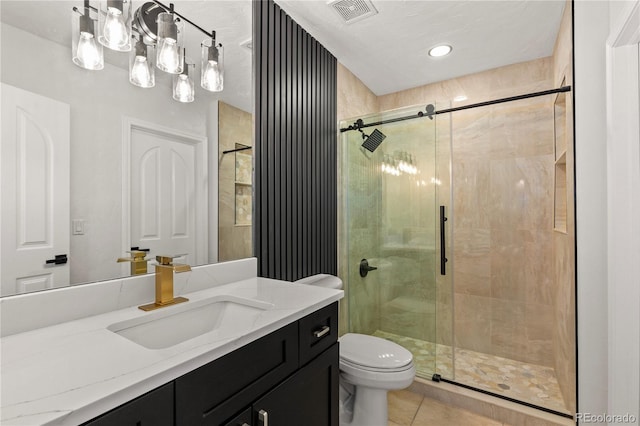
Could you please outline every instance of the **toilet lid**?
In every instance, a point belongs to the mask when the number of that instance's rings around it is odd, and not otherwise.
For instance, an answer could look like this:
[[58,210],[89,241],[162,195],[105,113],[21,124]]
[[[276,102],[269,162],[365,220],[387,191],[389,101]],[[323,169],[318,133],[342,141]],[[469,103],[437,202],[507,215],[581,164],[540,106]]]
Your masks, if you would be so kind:
[[412,354],[408,350],[397,344],[384,339],[372,336],[360,334],[349,333],[344,335],[340,339],[340,357],[350,363],[376,369],[385,369],[394,370],[406,366],[412,362]]

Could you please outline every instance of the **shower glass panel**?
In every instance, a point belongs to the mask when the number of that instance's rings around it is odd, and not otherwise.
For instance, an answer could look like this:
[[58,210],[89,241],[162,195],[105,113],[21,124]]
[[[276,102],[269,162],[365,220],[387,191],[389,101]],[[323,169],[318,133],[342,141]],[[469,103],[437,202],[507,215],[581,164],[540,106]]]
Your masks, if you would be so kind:
[[453,250],[450,257],[454,282],[454,319],[455,343],[454,374],[446,377],[463,384],[563,413],[569,412],[563,397],[562,382],[556,372],[570,371],[564,359],[557,356],[556,351],[564,345],[560,318],[570,317],[556,308],[562,289],[554,280],[554,238],[561,234],[554,228],[554,94],[459,111],[452,113],[452,187],[453,213],[451,223]]
[[[349,331],[382,337],[398,343],[413,352],[418,375],[429,378],[435,372],[437,331],[436,312],[437,308],[436,277],[440,265],[437,250],[439,241],[438,192],[438,179],[436,167],[436,116],[373,126],[362,129],[368,139],[364,139],[362,133],[356,130],[342,133],[341,144],[345,215],[342,241],[346,266],[342,270],[346,277],[346,288],[348,293]],[[421,108],[415,107],[362,117],[365,124],[416,113]],[[354,123],[355,119],[342,121],[339,127],[344,128]],[[372,153],[361,145],[375,148]]]
[[[569,98],[563,99],[564,94],[550,94],[447,112],[449,105],[438,105],[433,121],[427,117],[393,121],[417,113],[419,106],[363,117],[364,123],[386,122],[362,130],[368,135],[376,129],[387,138],[376,135],[374,152],[362,148],[362,134],[356,130],[342,133],[342,207],[341,274],[347,285],[349,331],[384,337],[412,351],[418,376],[429,380],[437,373],[442,379],[565,415],[575,407],[575,388],[573,286],[562,250],[567,246],[567,227],[558,226],[558,198],[565,198],[573,159],[564,139]],[[359,268],[363,259],[375,268],[362,277]],[[355,120],[345,120],[341,129],[353,124]]]

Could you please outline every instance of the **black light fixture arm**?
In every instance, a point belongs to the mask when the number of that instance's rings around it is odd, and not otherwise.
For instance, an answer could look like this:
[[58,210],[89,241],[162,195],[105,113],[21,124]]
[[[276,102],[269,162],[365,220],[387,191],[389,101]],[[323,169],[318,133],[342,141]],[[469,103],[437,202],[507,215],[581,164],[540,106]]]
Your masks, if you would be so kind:
[[[207,36],[211,38],[215,41],[216,37],[216,30],[207,31],[183,15],[179,13],[174,10],[174,5],[175,4],[171,3],[167,6],[159,1],[155,0],[151,1],[156,4],[164,10],[177,16]],[[98,9],[90,5],[90,0],[84,0],[84,10],[89,9],[97,13]],[[78,8],[74,6],[73,11],[78,13],[82,15],[82,12]]]
[[156,4],[168,12],[174,14],[183,20],[209,37],[215,40],[216,34],[215,30],[208,32],[198,25],[184,16],[174,10],[174,4],[170,3],[168,7],[159,1],[155,0],[151,0]]
[[[90,4],[89,0],[84,0],[84,4],[83,7],[85,10],[89,9],[97,13],[98,11],[98,9],[92,6],[90,6]],[[80,15],[84,15],[83,14],[78,8],[74,6],[72,9],[73,11],[79,13]]]

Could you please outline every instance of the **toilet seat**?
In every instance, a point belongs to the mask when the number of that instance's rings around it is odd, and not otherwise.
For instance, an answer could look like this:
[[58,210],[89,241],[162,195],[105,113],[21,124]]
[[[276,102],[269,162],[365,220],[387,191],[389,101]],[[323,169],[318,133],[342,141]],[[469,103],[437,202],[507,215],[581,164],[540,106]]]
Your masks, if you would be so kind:
[[384,339],[367,335],[352,333],[348,333],[339,338],[340,346],[340,363],[351,367],[374,372],[389,373],[403,371],[411,368],[413,357],[411,352],[399,345]]
[[394,368],[379,368],[368,366],[364,366],[359,364],[353,363],[345,359],[340,359],[340,366],[341,370],[348,370],[357,369],[363,371],[378,373],[391,373],[402,372],[411,369],[413,365],[411,361],[406,365]]

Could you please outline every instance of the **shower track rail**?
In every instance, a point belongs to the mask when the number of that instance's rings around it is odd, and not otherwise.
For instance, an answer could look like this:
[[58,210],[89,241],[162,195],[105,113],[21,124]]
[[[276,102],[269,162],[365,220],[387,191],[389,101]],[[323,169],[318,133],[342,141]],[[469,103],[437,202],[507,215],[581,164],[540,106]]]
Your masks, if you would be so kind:
[[536,92],[488,101],[440,110],[433,110],[433,105],[428,105],[425,112],[421,111],[412,115],[394,118],[371,123],[363,124],[357,122],[345,128],[340,129],[341,133],[348,131],[357,130],[368,127],[372,127],[381,125],[391,123],[420,118],[428,117],[432,120],[434,115],[455,112],[463,110],[509,102],[553,94],[571,91],[571,86],[564,86],[559,88]]
[[440,374],[436,373],[432,377],[432,382],[442,382],[485,394],[515,403],[546,412],[552,414],[573,420],[573,415],[555,410],[517,399],[504,395],[469,385],[442,377]]

